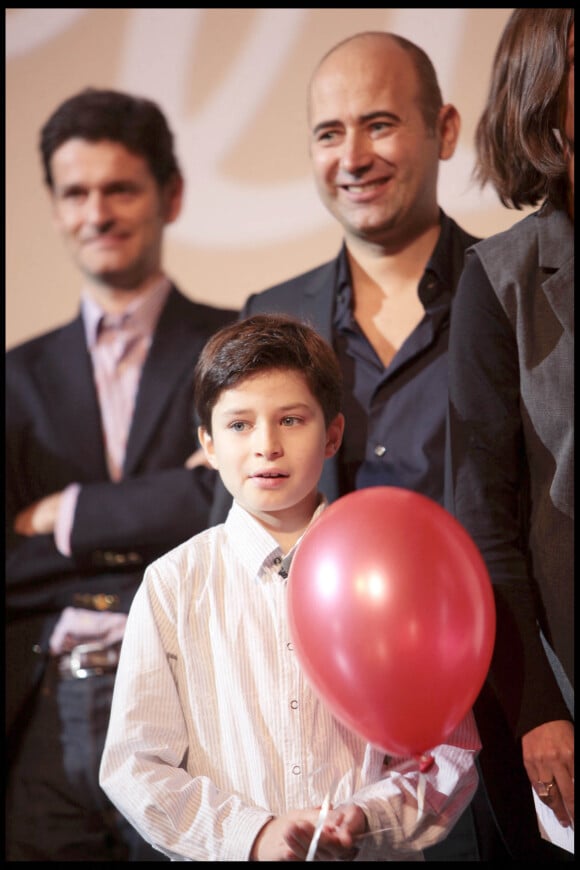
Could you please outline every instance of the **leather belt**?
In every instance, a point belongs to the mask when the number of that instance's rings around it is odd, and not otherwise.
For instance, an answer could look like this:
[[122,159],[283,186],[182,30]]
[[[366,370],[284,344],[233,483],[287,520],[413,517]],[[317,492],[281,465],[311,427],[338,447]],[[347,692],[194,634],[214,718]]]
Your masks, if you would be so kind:
[[103,649],[93,642],[76,646],[68,653],[60,657],[58,661],[58,669],[61,679],[84,679],[92,676],[115,672],[119,661],[120,649],[120,643]]
[[75,593],[73,597],[74,606],[77,607],[101,611],[116,609],[119,604],[119,596],[112,594],[98,593],[100,594]]

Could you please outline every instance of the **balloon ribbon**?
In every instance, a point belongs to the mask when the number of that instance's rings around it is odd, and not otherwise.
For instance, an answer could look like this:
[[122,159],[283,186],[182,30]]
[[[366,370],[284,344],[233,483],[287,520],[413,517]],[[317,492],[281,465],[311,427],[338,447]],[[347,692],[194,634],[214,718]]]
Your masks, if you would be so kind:
[[327,817],[330,805],[330,795],[328,792],[323,801],[313,835],[305,861],[313,861],[323,826]]

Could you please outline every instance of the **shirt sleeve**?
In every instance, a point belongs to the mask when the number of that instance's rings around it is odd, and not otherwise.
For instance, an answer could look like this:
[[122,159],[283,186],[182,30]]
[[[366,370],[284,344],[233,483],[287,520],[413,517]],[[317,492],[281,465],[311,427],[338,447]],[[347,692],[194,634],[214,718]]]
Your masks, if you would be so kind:
[[71,535],[77,503],[80,491],[80,484],[73,483],[67,486],[62,492],[54,532],[55,545],[61,554],[67,557],[71,557]]
[[475,759],[481,747],[479,736],[471,710],[454,730],[445,743],[436,747],[429,753],[432,763],[424,773],[415,758],[386,758],[384,777],[376,783],[365,788],[354,795],[353,801],[362,808],[367,819],[369,831],[363,836],[357,860],[422,860],[417,857],[423,850],[445,838],[471,800],[477,788],[478,776]]
[[[515,333],[491,285],[477,253],[471,249],[468,253],[452,309],[449,350],[449,405],[445,504],[474,539],[486,563],[494,589],[497,618],[495,647],[488,680],[501,705],[514,736],[520,736],[561,710],[563,719],[568,717],[543,648],[537,626],[533,581],[530,575],[527,542],[529,507],[528,475],[521,414],[518,348]],[[543,685],[542,693],[537,692],[537,685]]]
[[248,860],[256,836],[272,815],[264,809],[246,804],[239,795],[223,792],[203,774],[192,776],[186,769],[187,750],[192,737],[188,730],[177,687],[179,642],[175,628],[175,604],[169,591],[161,584],[154,583],[154,567],[149,567],[133,601],[127,622],[115,684],[108,731],[100,769],[100,785],[114,804],[148,843],[174,860],[200,860],[200,846],[212,860]]

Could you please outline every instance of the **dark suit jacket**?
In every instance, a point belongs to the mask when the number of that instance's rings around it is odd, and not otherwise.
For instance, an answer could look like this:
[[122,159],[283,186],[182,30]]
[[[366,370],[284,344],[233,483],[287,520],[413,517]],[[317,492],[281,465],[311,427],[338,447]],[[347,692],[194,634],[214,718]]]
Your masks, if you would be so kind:
[[[127,446],[123,481],[113,484],[108,475],[98,402],[81,318],[8,351],[6,358],[6,598],[7,728],[13,726],[33,696],[45,656],[32,652],[35,644],[45,653],[48,637],[63,607],[86,606],[76,595],[104,593],[118,596],[117,610],[127,611],[148,562],[206,527],[216,473],[206,468],[187,470],[183,463],[196,448],[192,385],[193,368],[206,339],[221,326],[236,319],[237,312],[195,303],[173,288],[161,315],[143,371]],[[14,518],[20,510],[46,495],[59,491],[74,481],[82,484],[71,537],[72,555],[69,559],[57,551],[52,534],[24,538],[13,531]]]

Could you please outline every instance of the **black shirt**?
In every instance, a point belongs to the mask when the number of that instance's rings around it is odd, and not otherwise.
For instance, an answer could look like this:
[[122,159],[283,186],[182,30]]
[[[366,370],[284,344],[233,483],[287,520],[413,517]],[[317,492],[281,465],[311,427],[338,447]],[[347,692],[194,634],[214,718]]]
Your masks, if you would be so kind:
[[417,289],[425,311],[421,321],[408,337],[386,369],[355,320],[352,311],[353,297],[347,256],[344,246],[339,255],[337,278],[337,293],[334,320],[334,343],[344,375],[344,408],[346,426],[340,458],[342,493],[369,486],[388,485],[412,489],[443,504],[445,435],[447,400],[447,356],[451,302],[463,264],[464,251],[475,240],[460,229],[452,219],[441,213],[441,231],[439,239]]

